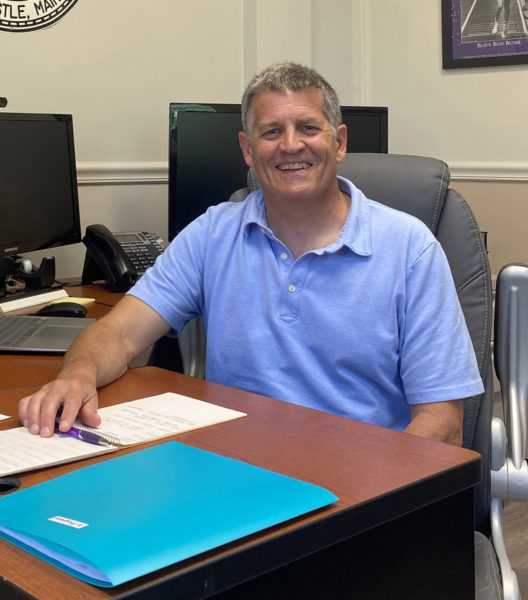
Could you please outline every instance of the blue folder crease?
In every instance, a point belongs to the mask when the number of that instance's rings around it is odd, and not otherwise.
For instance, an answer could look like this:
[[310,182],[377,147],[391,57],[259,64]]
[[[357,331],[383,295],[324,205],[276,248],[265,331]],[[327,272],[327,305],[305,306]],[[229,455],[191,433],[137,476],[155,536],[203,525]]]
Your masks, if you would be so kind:
[[[332,503],[338,498],[324,488],[226,457],[172,441],[89,466],[4,497],[0,499],[0,536],[78,578],[98,586],[112,587]],[[49,520],[58,517],[61,522]]]

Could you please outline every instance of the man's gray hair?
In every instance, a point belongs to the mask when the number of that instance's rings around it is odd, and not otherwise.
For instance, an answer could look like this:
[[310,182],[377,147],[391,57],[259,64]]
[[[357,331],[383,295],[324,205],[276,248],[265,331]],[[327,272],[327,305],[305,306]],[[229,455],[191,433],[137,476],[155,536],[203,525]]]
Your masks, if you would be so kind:
[[296,63],[287,62],[271,65],[255,76],[248,85],[243,95],[241,107],[243,128],[247,135],[251,138],[253,125],[253,104],[256,97],[267,91],[300,91],[310,88],[315,88],[321,91],[323,100],[323,112],[335,131],[342,121],[339,99],[335,91],[326,80],[313,69]]

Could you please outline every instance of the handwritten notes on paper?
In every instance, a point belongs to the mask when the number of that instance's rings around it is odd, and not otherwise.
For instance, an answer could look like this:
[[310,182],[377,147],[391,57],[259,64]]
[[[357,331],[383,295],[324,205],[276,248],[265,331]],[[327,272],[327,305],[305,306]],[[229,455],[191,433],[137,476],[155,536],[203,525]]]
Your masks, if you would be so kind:
[[[120,446],[129,446],[159,439],[245,416],[244,413],[173,393],[166,393],[99,409],[99,413],[102,419],[102,425],[96,429],[81,427],[87,430],[105,434],[117,438]],[[0,432],[0,476],[11,474],[64,463],[116,451],[116,447],[98,446],[67,436],[56,434],[49,439],[30,434],[26,428],[21,427]]]
[[245,416],[243,413],[184,396],[172,393],[168,393],[100,409],[99,413],[102,419],[101,427],[92,431],[101,432],[119,439],[121,446],[131,445],[175,435],[195,429]]
[[43,438],[37,435],[33,435],[24,427],[0,431],[0,476],[12,474],[48,466],[60,464],[94,456],[105,453],[116,451],[116,448],[92,445],[81,441],[69,436],[60,436],[56,434],[50,438]]

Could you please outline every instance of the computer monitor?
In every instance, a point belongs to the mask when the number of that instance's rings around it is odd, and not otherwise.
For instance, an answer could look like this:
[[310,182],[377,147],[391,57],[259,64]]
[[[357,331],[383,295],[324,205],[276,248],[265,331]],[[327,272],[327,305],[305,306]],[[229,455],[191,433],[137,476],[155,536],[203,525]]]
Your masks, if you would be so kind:
[[81,242],[81,237],[72,118],[70,114],[38,114],[0,113],[0,257],[11,257],[22,253]]
[[342,106],[341,110],[343,123],[347,125],[347,153],[353,153],[357,152],[366,153],[388,153],[388,107],[370,107]]
[[[238,133],[241,129],[240,104],[192,104],[170,103],[169,110],[169,240],[210,206],[228,200],[232,193],[247,185],[247,170],[238,141]],[[384,107],[364,107],[342,106],[343,121],[348,127],[347,152],[388,152],[388,109]]]
[[246,186],[247,169],[238,143],[238,134],[241,129],[240,105],[232,104],[186,105],[170,103],[169,155],[169,240],[211,205],[227,200],[234,191]]

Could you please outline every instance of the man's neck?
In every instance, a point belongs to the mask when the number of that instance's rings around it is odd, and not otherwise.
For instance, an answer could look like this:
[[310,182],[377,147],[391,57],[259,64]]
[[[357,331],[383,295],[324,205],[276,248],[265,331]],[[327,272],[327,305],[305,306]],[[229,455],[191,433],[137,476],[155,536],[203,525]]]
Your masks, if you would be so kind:
[[309,251],[326,247],[337,241],[347,219],[351,201],[350,197],[336,186],[335,192],[324,200],[318,199],[314,201],[300,198],[287,201],[274,202],[273,198],[267,199],[265,194],[266,213],[268,224],[273,233],[290,251],[294,259]]

